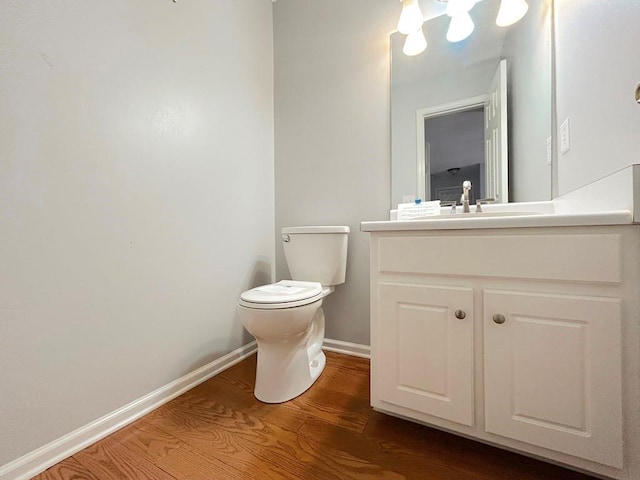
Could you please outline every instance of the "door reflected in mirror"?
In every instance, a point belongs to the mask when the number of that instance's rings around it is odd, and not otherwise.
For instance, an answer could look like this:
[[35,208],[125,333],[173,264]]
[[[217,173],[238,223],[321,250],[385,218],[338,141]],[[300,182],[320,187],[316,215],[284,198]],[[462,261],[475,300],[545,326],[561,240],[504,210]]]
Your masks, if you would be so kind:
[[444,15],[433,18],[423,24],[429,47],[419,55],[410,58],[401,52],[405,36],[398,33],[391,34],[392,208],[409,196],[426,199],[460,200],[462,180],[471,180],[473,184],[472,196],[477,199],[491,197],[500,202],[550,200],[552,160],[547,147],[552,138],[553,101],[552,96],[552,0],[531,1],[528,14],[519,22],[507,28],[498,27],[495,22],[500,0],[484,0],[475,5],[470,13],[475,25],[474,33],[462,42],[452,43],[445,40],[450,18]]

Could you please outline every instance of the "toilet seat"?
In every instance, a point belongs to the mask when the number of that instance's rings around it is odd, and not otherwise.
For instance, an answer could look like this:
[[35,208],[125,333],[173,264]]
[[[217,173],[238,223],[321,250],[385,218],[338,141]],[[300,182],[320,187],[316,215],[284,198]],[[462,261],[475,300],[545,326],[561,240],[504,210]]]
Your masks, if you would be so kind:
[[260,286],[244,292],[240,295],[239,305],[249,308],[260,309],[277,309],[292,308],[309,304],[324,298],[322,286],[319,282],[310,282],[286,280],[281,281],[273,284]]

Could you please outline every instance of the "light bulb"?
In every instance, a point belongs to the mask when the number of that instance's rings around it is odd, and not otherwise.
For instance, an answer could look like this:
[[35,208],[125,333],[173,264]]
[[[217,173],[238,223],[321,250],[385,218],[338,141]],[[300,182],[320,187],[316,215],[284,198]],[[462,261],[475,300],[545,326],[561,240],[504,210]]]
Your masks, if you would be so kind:
[[475,26],[468,12],[459,13],[452,17],[446,37],[449,42],[458,42],[467,38],[474,30]]
[[427,46],[427,42],[422,30],[422,26],[414,32],[410,34],[406,37],[405,43],[403,49],[403,53],[408,56],[412,56],[417,55],[425,50]]
[[403,3],[401,14],[397,26],[398,31],[403,34],[411,34],[421,27],[424,21],[424,18],[419,6],[418,0],[402,0],[402,5]]
[[529,7],[526,0],[502,0],[496,21],[496,24],[501,27],[505,27],[514,24],[524,17],[527,12]]

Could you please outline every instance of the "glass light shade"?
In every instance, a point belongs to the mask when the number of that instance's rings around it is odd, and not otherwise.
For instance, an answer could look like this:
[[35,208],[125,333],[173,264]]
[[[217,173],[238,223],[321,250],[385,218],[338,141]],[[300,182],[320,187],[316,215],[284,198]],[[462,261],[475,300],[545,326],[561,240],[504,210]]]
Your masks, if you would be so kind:
[[400,33],[408,35],[414,33],[417,29],[421,27],[424,21],[424,18],[419,6],[418,0],[402,0],[402,11],[397,26],[397,28]]
[[408,56],[412,56],[417,55],[425,50],[427,46],[427,42],[421,27],[414,32],[410,34],[406,37],[405,43],[403,49],[403,53]]
[[479,0],[448,0],[447,7],[445,12],[448,16],[453,17],[460,14],[468,13]]
[[522,19],[527,12],[529,7],[526,0],[502,0],[496,21],[496,24],[501,27],[505,27],[513,24]]
[[452,17],[446,37],[449,42],[458,42],[467,38],[474,30],[475,26],[468,12],[463,12],[465,13],[457,14]]

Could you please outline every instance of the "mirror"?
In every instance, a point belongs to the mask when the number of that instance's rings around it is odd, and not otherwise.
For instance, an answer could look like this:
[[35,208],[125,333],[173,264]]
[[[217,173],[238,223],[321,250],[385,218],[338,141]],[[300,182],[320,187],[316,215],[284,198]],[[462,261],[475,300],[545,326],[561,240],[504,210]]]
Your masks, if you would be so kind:
[[472,198],[494,197],[497,202],[551,200],[553,92],[552,0],[530,0],[528,13],[517,23],[508,27],[498,27],[495,22],[501,0],[481,0],[469,11],[476,28],[467,39],[453,44],[445,39],[450,21],[440,0],[426,0],[430,4],[422,10],[436,16],[425,22],[422,28],[429,44],[424,52],[412,57],[402,54],[405,35],[393,32],[391,39],[392,208],[414,197],[423,199],[460,200],[462,181],[472,180]]

